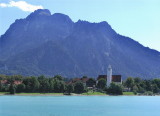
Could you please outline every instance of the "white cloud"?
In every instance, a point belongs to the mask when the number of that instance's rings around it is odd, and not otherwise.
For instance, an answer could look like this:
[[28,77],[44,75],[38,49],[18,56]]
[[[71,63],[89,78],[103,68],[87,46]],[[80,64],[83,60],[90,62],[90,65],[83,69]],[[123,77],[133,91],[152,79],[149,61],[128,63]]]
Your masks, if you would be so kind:
[[0,3],[0,7],[7,7],[7,4],[4,3]]
[[0,7],[4,7],[2,8],[7,7],[16,7],[22,10],[23,11],[32,12],[38,9],[43,9],[43,6],[39,5],[32,5],[24,1],[15,1],[11,0],[8,4],[4,3],[0,3]]

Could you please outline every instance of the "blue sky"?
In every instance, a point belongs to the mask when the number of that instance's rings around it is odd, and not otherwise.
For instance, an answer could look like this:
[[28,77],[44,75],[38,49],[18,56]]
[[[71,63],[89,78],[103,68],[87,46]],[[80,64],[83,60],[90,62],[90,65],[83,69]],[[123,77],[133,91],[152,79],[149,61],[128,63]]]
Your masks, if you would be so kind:
[[114,30],[120,34],[130,37],[144,45],[149,47],[160,51],[160,0],[0,0],[0,35],[5,33],[5,32],[13,22],[17,19],[24,18],[37,8],[42,8],[49,9],[53,15],[53,13],[63,13],[68,15],[74,22],[78,21],[78,19],[85,20],[92,22],[97,22],[106,21],[111,25]]

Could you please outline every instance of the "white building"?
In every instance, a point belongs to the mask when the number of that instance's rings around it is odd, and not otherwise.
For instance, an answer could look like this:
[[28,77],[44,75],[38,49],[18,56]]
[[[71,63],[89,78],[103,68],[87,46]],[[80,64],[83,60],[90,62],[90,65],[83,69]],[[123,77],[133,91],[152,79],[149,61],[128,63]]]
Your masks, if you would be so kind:
[[122,79],[121,75],[112,75],[112,68],[110,64],[107,69],[107,75],[99,75],[97,79],[97,80],[102,79],[106,79],[106,84],[108,88],[112,82],[119,84],[122,84]]
[[107,71],[107,87],[109,87],[112,81],[112,69],[111,65],[109,65]]

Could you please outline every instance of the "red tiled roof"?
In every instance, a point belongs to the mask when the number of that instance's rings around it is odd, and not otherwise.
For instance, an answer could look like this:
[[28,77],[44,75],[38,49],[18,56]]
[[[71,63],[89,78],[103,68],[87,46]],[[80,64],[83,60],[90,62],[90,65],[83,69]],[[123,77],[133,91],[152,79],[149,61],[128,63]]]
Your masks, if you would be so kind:
[[[16,85],[22,84],[22,81],[19,81],[15,80],[14,83]],[[4,84],[9,84],[7,80],[1,80],[1,83]]]
[[17,85],[22,84],[22,81],[14,81],[14,84]]
[[87,83],[85,82],[89,80],[89,78],[74,78],[69,82],[66,84],[76,83],[78,81],[82,81],[83,83]]
[[71,82],[75,83],[76,82],[81,80],[81,78],[74,78],[74,80],[73,78]]
[[89,80],[89,78],[81,78],[82,82],[85,82]]
[[5,84],[9,81],[5,80],[1,80],[2,85],[3,84]]
[[[121,75],[112,75],[112,82],[121,82],[122,78]],[[97,80],[102,79],[106,79],[107,81],[107,75],[99,75],[97,79]]]
[[121,79],[121,75],[112,75],[112,82],[121,82],[122,78]]

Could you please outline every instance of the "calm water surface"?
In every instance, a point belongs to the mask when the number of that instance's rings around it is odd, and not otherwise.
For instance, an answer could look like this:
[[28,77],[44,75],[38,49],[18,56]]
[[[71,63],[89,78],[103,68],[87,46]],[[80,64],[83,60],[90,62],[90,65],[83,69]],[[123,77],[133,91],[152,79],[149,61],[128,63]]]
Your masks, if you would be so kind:
[[160,97],[158,96],[149,96],[151,97],[143,96],[55,96],[4,96],[0,96],[0,116],[160,116]]

